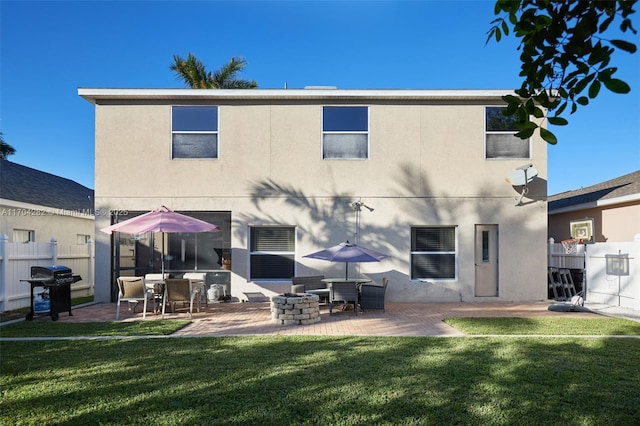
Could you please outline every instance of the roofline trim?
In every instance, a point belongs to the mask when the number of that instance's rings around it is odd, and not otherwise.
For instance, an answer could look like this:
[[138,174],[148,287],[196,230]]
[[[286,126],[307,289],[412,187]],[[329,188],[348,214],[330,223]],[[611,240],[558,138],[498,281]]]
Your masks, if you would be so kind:
[[600,200],[593,202],[583,203],[551,210],[548,210],[548,214],[552,215],[593,208],[610,206],[611,205],[620,204],[637,201],[640,201],[640,194],[633,194],[609,199]]
[[224,99],[251,100],[279,99],[284,100],[301,99],[347,99],[352,100],[361,99],[382,100],[386,99],[393,100],[488,100],[501,101],[502,96],[514,93],[513,89],[469,90],[460,89],[456,90],[397,89],[256,89],[134,89],[100,88],[78,88],[78,95],[94,104],[99,100],[173,99],[193,99],[220,100]]

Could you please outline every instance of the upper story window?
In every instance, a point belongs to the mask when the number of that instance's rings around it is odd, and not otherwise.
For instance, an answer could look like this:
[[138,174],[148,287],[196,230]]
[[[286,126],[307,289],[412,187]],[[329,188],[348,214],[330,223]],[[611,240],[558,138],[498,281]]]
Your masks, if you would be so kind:
[[295,227],[287,226],[269,226],[265,227],[252,227],[250,230],[250,280],[288,280],[295,275],[294,271],[295,261]]
[[172,159],[183,158],[218,158],[218,106],[172,106]]
[[486,133],[485,156],[488,159],[512,158],[521,159],[530,159],[530,139],[523,140],[514,135],[520,130],[516,126],[517,117],[513,116],[507,116],[503,115],[504,108],[500,107],[486,107]]
[[368,159],[368,107],[362,106],[324,106],[323,111],[323,159]]
[[416,280],[448,280],[457,279],[456,227],[452,226],[446,226],[442,227],[411,227],[411,279]]

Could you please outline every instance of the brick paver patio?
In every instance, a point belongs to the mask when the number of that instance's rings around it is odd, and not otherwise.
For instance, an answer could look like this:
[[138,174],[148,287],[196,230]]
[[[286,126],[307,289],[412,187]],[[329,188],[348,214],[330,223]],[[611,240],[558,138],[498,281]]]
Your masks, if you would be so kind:
[[[386,311],[372,310],[354,315],[352,310],[346,311],[337,310],[330,317],[328,307],[321,305],[321,319],[318,323],[307,325],[279,325],[271,322],[270,304],[266,302],[228,303],[210,303],[208,307],[202,306],[201,312],[194,312],[192,323],[174,334],[180,336],[280,335],[390,336],[459,336],[463,334],[444,323],[443,319],[449,317],[524,317],[547,316],[598,317],[598,313],[584,312],[554,312],[547,309],[550,302],[540,302],[526,303],[497,303],[493,302],[479,303],[402,303],[386,302]],[[59,322],[115,321],[116,303],[99,303],[73,309],[73,317],[61,312]],[[120,317],[121,321],[142,321],[141,305],[137,307],[135,315],[122,305]],[[188,319],[188,312],[184,311],[166,314],[165,319],[177,318]],[[146,321],[160,320],[160,315],[147,312]]]

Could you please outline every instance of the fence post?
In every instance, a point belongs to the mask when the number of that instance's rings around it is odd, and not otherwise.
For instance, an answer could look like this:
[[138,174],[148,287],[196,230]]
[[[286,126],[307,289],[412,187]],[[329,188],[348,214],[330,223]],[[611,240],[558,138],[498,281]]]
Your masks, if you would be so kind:
[[0,312],[4,312],[7,306],[5,297],[6,293],[7,269],[6,264],[7,266],[8,260],[6,255],[7,251],[6,248],[8,241],[8,235],[2,234],[0,237],[0,299],[1,303],[0,308]]
[[92,276],[93,278],[92,264],[93,266],[92,251],[92,241],[90,238],[87,242],[87,252],[88,256],[87,261],[87,266],[88,282],[90,295],[94,295],[93,283]]
[[50,254],[52,261],[52,265],[56,265],[57,263],[57,241],[53,236],[50,241]]
[[555,241],[553,237],[548,238],[548,266],[551,267],[555,266],[553,260],[553,250]]

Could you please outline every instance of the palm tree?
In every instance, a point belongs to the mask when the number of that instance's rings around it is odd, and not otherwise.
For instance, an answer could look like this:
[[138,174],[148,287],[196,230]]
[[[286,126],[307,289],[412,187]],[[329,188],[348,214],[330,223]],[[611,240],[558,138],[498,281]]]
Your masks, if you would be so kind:
[[235,78],[246,66],[246,61],[240,57],[232,57],[228,63],[212,73],[206,71],[204,64],[191,53],[189,53],[186,59],[178,55],[173,56],[174,62],[169,68],[176,73],[178,79],[183,80],[186,85],[193,89],[251,89],[257,87],[257,82]]
[[10,145],[4,141],[3,133],[1,131],[0,134],[0,160],[6,160],[9,155],[11,155],[15,154],[16,150]]

